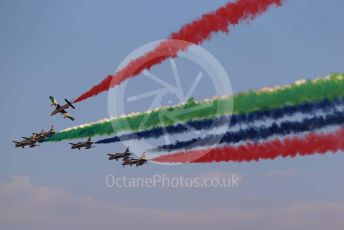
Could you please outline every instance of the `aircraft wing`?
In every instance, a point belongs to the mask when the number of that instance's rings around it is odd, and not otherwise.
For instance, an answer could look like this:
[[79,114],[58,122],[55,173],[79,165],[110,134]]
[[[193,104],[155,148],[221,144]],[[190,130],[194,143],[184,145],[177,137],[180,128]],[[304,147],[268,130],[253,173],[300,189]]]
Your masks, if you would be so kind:
[[69,114],[69,113],[64,110],[62,110],[61,113],[63,114],[64,118],[67,118],[73,121],[76,119]]
[[53,96],[49,96],[50,99],[53,105],[58,105],[59,103],[58,102]]
[[70,115],[70,114],[66,112],[67,113],[63,113],[64,117],[69,119],[73,121],[76,119]]

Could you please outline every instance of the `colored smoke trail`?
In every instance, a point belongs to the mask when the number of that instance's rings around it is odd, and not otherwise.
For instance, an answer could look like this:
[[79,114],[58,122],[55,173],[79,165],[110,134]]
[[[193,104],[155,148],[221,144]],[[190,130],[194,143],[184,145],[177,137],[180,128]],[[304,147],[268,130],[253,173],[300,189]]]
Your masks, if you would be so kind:
[[278,157],[289,157],[304,156],[316,154],[333,153],[339,151],[344,151],[344,128],[342,127],[339,129],[329,133],[310,133],[300,137],[297,136],[281,140],[277,138],[273,140],[260,143],[254,143],[250,142],[236,147],[228,146],[207,149],[178,152],[154,158],[152,160],[156,162],[167,163],[200,163],[223,162],[243,162],[258,161],[266,159],[272,160]]
[[128,79],[136,76],[146,69],[148,69],[170,58],[175,58],[179,51],[184,51],[188,48],[189,44],[183,43],[175,47],[175,40],[180,40],[189,42],[191,44],[200,44],[209,39],[215,33],[220,32],[229,33],[229,25],[236,25],[244,20],[252,20],[257,16],[267,10],[269,6],[274,5],[279,6],[282,4],[282,0],[238,0],[235,2],[230,2],[213,12],[205,14],[200,18],[183,26],[179,31],[171,34],[169,38],[164,41],[153,50],[144,55],[133,60],[120,70],[113,75],[110,75],[101,82],[77,98],[74,102],[76,103],[98,94],[104,92]]
[[151,151],[174,151],[182,149],[190,149],[199,147],[210,146],[218,144],[234,144],[239,142],[248,140],[253,141],[258,141],[263,140],[270,137],[274,135],[284,135],[295,134],[308,131],[313,131],[330,126],[337,125],[344,125],[344,115],[342,111],[336,111],[335,113],[322,116],[318,116],[314,117],[306,118],[301,121],[284,121],[280,124],[274,123],[270,126],[267,127],[263,125],[259,127],[249,127],[245,129],[241,129],[238,131],[229,131],[223,134],[208,135],[204,137],[194,138],[189,140],[183,141],[178,141],[173,144],[163,145],[156,148]]
[[307,102],[299,105],[293,106],[286,106],[281,108],[273,109],[269,110],[257,111],[251,113],[236,115],[229,115],[218,117],[212,119],[194,120],[188,121],[185,123],[178,124],[165,127],[157,127],[152,129],[136,132],[126,134],[109,138],[103,139],[96,142],[98,144],[104,144],[117,142],[131,140],[136,140],[144,138],[158,138],[162,136],[167,133],[170,135],[173,134],[178,134],[186,132],[190,132],[190,127],[197,131],[202,130],[206,130],[226,125],[229,127],[242,124],[255,122],[268,119],[279,119],[283,117],[288,117],[292,116],[297,113],[301,113],[308,114],[313,113],[320,110],[325,113],[330,111],[334,109],[335,107],[344,105],[344,98],[340,98],[332,101],[325,99],[319,102]]
[[[85,138],[91,136],[96,136],[116,134],[127,131],[131,132],[136,131],[145,130],[161,126],[166,126],[193,120],[212,118],[224,115],[235,114],[240,114],[276,108],[280,108],[289,105],[298,105],[308,101],[311,102],[321,101],[325,98],[332,100],[344,96],[344,74],[331,74],[330,76],[313,80],[305,80],[299,81],[290,85],[280,86],[273,88],[265,88],[258,90],[251,90],[247,92],[239,93],[232,96],[226,96],[209,100],[200,101],[196,102],[194,101],[175,106],[161,107],[154,110],[111,118],[70,128],[57,133],[46,141],[61,141],[70,139]],[[145,119],[148,121],[143,124],[139,124]],[[231,103],[234,103],[232,108]]]

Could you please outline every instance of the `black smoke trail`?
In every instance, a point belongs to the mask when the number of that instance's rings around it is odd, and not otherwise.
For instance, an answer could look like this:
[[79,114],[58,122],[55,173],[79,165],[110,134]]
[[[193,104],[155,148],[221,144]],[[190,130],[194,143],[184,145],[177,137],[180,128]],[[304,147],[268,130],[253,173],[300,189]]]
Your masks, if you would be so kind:
[[246,123],[250,123],[261,120],[272,119],[278,119],[287,116],[291,116],[298,113],[310,114],[320,110],[326,113],[333,111],[336,106],[344,105],[344,98],[341,98],[333,100],[325,99],[321,101],[317,102],[307,102],[299,105],[295,105],[287,106],[275,109],[258,111],[253,112],[244,114],[228,116],[223,116],[211,119],[196,120],[192,120],[184,123],[162,127],[157,127],[152,129],[130,133],[100,140],[95,143],[100,144],[104,144],[117,142],[131,140],[135,140],[145,138],[158,138],[166,133],[171,134],[175,134],[182,133],[190,131],[188,127],[191,127],[196,130],[207,130],[211,128],[221,127],[227,124],[230,127],[240,124]]
[[232,144],[247,140],[254,141],[258,141],[263,140],[274,135],[283,135],[294,134],[309,131],[314,131],[325,127],[337,125],[342,125],[344,122],[344,116],[343,112],[336,111],[330,114],[323,115],[307,118],[305,118],[301,121],[284,121],[279,124],[275,123],[268,127],[263,126],[259,127],[251,127],[237,131],[229,131],[224,134],[219,134],[209,135],[205,137],[195,138],[186,141],[182,141],[167,145],[162,145],[152,150],[154,151],[171,151],[183,149],[192,149],[196,147],[209,146],[219,144]]

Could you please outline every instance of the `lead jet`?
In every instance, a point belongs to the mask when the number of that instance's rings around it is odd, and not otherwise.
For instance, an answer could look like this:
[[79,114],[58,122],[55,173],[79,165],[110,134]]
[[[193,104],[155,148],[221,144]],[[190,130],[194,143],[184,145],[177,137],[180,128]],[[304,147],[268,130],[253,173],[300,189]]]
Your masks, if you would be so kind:
[[145,159],[145,153],[143,153],[141,157],[136,159],[137,158],[128,158],[123,160],[122,164],[123,168],[125,165],[131,165],[129,166],[136,165],[136,167],[140,166],[146,163],[147,161],[147,159]]
[[92,143],[91,138],[90,136],[86,142],[70,143],[68,143],[72,145],[71,148],[72,149],[76,149],[80,150],[82,148],[89,149],[95,146],[92,146],[93,142]]
[[52,96],[49,97],[52,103],[51,106],[55,106],[55,110],[51,113],[51,117],[52,116],[56,114],[61,113],[65,119],[66,118],[67,118],[73,121],[76,120],[68,113],[67,113],[66,109],[68,109],[70,107],[74,109],[75,109],[74,105],[69,101],[66,98],[65,101],[67,103],[61,106],[56,99]]
[[12,141],[15,143],[15,147],[20,147],[24,148],[26,146],[30,146],[28,147],[32,148],[40,145],[36,145],[37,139],[34,137],[27,138],[25,137],[21,137],[25,140],[19,141]]
[[125,151],[122,153],[106,154],[110,157],[107,159],[112,160],[114,160],[119,161],[117,160],[121,158],[125,159],[129,158],[132,153],[130,153],[129,148],[128,146]]

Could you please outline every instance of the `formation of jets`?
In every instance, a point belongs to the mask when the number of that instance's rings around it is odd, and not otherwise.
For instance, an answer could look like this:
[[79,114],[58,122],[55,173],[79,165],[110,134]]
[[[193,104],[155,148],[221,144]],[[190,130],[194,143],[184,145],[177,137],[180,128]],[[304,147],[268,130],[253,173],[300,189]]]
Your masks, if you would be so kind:
[[[31,148],[38,146],[40,146],[36,143],[42,143],[47,138],[52,136],[56,133],[53,125],[50,130],[46,131],[42,130],[38,133],[34,133],[29,137],[22,137],[23,140],[17,141],[13,141],[15,144],[16,149],[19,147],[24,148],[27,146]],[[129,151],[129,147],[128,146],[124,152],[117,153],[107,154],[109,160],[117,160],[122,159],[122,166],[130,165],[131,166],[136,165],[136,167],[140,166],[146,163],[148,159],[145,159],[145,154],[144,152],[140,158],[135,158],[130,156],[135,155]],[[73,121],[75,120],[66,110],[70,107],[75,109],[74,105],[69,100],[65,99],[66,104],[60,105],[56,99],[52,96],[50,96],[51,106],[55,106],[55,110],[51,114],[51,116],[58,114],[62,114],[64,118],[67,118]],[[71,145],[71,149],[76,149],[81,150],[82,148],[89,149],[94,147],[90,136],[86,141],[82,142],[74,143],[68,143]]]
[[[43,130],[39,133],[32,133],[32,136],[28,137],[22,137],[23,140],[19,141],[12,141],[15,143],[15,147],[19,147],[24,148],[25,146],[29,146],[31,148],[38,146],[40,146],[35,143],[41,143],[48,137],[52,136],[55,132],[53,125],[49,131],[45,131]],[[75,109],[74,105],[69,100],[65,99],[66,104],[62,105],[60,105],[56,99],[52,96],[50,96],[51,104],[51,106],[55,106],[55,110],[51,113],[51,117],[52,116],[59,113],[63,115],[64,118],[67,118],[74,121],[75,119],[65,110],[70,107],[74,109]],[[92,147],[88,147],[89,145],[88,143],[86,147],[90,148]]]
[[[43,130],[39,133],[32,133],[32,136],[28,137],[22,137],[23,140],[17,141],[12,141],[15,143],[15,147],[19,147],[24,148],[28,146],[31,148],[38,146],[40,146],[35,143],[41,143],[48,137],[52,136],[55,132],[53,125],[49,131],[45,131]],[[74,105],[69,100],[65,99],[66,104],[62,105],[60,105],[56,99],[52,96],[50,96],[51,104],[51,106],[55,106],[55,110],[51,113],[51,116],[60,113],[62,114],[64,118],[67,118],[74,121],[75,119],[65,110],[70,107],[74,109],[75,109]],[[90,146],[89,141],[87,141],[86,147],[91,148],[92,142]]]
[[144,152],[140,158],[137,158],[129,157],[134,154],[129,151],[129,147],[127,147],[125,151],[123,153],[119,153],[107,154],[109,160],[114,160],[119,161],[117,160],[122,159],[122,166],[130,165],[131,166],[133,165],[140,166],[147,162],[147,159],[145,159],[145,154]]
[[15,147],[20,147],[24,148],[26,146],[30,146],[28,147],[32,148],[40,145],[36,145],[37,141],[35,139],[31,138],[21,137],[25,140],[17,141],[12,141],[15,143]]
[[31,148],[38,146],[40,146],[35,143],[41,143],[43,142],[45,138],[49,137],[56,133],[54,129],[54,126],[52,126],[50,130],[46,131],[44,131],[44,129],[39,133],[31,133],[33,134],[29,137],[21,137],[25,140],[17,141],[12,141],[15,143],[15,147],[20,147],[25,148],[23,147],[28,146]]

